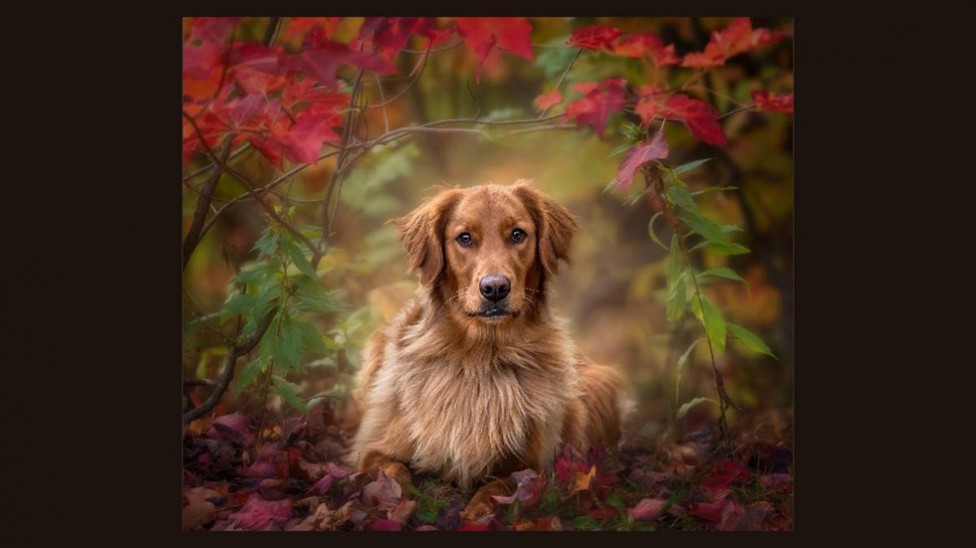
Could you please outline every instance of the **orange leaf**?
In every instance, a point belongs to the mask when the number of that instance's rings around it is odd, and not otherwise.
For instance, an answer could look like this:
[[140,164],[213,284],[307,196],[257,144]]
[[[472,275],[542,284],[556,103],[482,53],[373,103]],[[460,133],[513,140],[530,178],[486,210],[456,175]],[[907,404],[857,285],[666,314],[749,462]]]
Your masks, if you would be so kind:
[[545,110],[560,103],[563,98],[561,93],[558,89],[553,91],[539,95],[535,100],[535,103],[539,110]]
[[593,479],[596,475],[596,466],[592,465],[590,471],[586,473],[577,472],[576,479],[572,492],[583,491],[588,490]]
[[763,28],[753,30],[750,19],[746,17],[737,18],[727,27],[720,31],[713,31],[709,42],[703,52],[690,53],[686,55],[681,66],[687,67],[702,68],[723,65],[728,58],[775,42],[790,34],[788,30],[781,30],[773,31]]

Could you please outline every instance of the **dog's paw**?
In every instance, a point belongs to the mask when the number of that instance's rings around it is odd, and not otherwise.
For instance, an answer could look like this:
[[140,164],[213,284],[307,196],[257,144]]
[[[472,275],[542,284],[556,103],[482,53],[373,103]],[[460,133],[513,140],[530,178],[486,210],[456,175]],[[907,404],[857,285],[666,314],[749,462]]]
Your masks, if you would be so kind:
[[514,482],[509,478],[501,480],[496,480],[481,487],[476,492],[465,508],[460,514],[461,518],[467,521],[476,521],[492,513],[492,496],[509,496],[514,490]]
[[459,514],[463,521],[476,521],[492,513],[492,510],[490,504],[487,500],[478,500],[477,495]]
[[397,462],[389,462],[382,467],[382,470],[385,475],[398,483],[401,487],[402,493],[406,494],[408,492],[408,488],[412,485],[412,475],[404,464]]

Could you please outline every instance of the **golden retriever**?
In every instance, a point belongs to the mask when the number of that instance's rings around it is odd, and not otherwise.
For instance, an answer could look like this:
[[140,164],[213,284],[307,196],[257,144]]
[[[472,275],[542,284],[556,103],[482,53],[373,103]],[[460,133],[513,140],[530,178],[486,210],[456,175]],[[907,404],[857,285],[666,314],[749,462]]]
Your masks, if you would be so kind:
[[617,438],[630,403],[617,370],[592,363],[577,350],[563,320],[548,310],[546,286],[556,273],[559,260],[566,260],[578,224],[568,210],[522,179],[510,186],[490,185],[440,191],[407,216],[395,220],[412,269],[420,272],[420,287],[396,318],[370,338],[364,351],[356,397],[362,416],[348,460],[362,471],[377,476],[380,470],[404,486],[411,482],[411,471],[436,474],[466,489],[494,477],[479,489],[461,516],[471,520],[490,512],[490,496],[511,494],[516,484],[509,474],[529,467],[542,472],[551,469],[555,454],[568,441],[581,449]]

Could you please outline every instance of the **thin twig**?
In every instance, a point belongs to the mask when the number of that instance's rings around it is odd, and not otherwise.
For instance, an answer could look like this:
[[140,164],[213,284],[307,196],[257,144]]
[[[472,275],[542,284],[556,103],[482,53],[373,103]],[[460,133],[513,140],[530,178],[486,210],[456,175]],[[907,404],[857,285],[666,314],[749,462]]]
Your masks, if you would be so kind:
[[410,76],[412,79],[406,86],[406,87],[388,100],[384,100],[382,96],[382,85],[379,81],[378,76],[374,73],[381,96],[381,103],[374,105],[368,105],[368,108],[384,107],[389,104],[397,100],[413,87],[413,86],[419,79],[423,72],[429,58],[429,55],[425,55],[418,63],[411,72]]
[[361,83],[364,70],[361,68],[358,72],[351,93],[350,104],[343,129],[341,140],[342,147],[338,156],[335,169],[330,176],[326,191],[321,202],[321,224],[322,232],[316,254],[311,262],[313,268],[317,268],[318,261],[324,256],[331,244],[331,231],[334,221],[334,216],[330,215],[329,207],[332,194],[337,184],[341,184],[343,171],[349,152],[348,145],[355,136],[354,120],[359,120],[362,116],[355,116],[359,111],[357,104],[361,90]]
[[[203,167],[188,174],[183,176],[183,182],[189,181],[209,171],[214,167],[213,162]],[[245,152],[251,150],[251,146],[249,142],[245,142],[239,147],[231,153],[227,161],[233,160]],[[196,190],[195,188],[191,187],[191,189]]]
[[[559,90],[564,80],[577,60],[581,56],[583,49],[579,48],[576,53],[564,71],[554,88],[555,92]],[[548,105],[545,109],[543,109],[538,118],[543,118],[545,114],[549,109]]]
[[384,133],[389,133],[389,118],[388,113],[387,104],[384,98],[383,86],[379,80],[378,76],[374,71],[372,75],[377,84],[377,90],[380,96],[382,111],[384,123]]
[[399,50],[406,53],[415,54],[437,53],[450,50],[459,47],[464,44],[464,40],[451,45],[435,49],[417,50],[402,48]]
[[719,120],[737,113],[740,112],[754,109],[758,105],[755,103],[749,105],[738,108],[720,115],[715,120]]

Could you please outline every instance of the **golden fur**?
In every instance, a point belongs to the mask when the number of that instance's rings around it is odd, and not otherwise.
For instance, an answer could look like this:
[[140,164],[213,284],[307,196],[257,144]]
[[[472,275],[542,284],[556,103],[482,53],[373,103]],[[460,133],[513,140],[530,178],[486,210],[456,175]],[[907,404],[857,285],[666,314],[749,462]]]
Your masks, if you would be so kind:
[[[568,260],[569,245],[578,225],[566,209],[522,180],[510,186],[491,185],[443,190],[405,217],[396,220],[412,269],[420,272],[421,286],[392,322],[373,335],[364,351],[356,399],[362,415],[349,458],[360,470],[376,475],[380,469],[402,483],[410,482],[410,470],[437,474],[466,489],[491,476],[504,479],[482,488],[475,500],[486,510],[489,495],[509,491],[513,484],[504,478],[512,472],[531,467],[539,471],[550,470],[555,453],[568,441],[584,448],[616,438],[629,405],[620,375],[611,367],[593,364],[577,351],[564,321],[548,311],[545,285],[556,274],[558,260]],[[501,275],[510,279],[510,294],[493,306],[504,313],[497,316],[479,290],[479,280],[488,275]],[[471,246],[459,245],[458,237],[465,232],[474,240]],[[519,242],[512,233],[516,228],[524,233]]]

